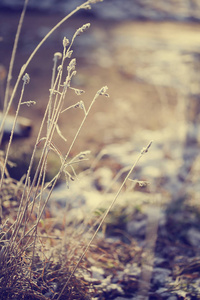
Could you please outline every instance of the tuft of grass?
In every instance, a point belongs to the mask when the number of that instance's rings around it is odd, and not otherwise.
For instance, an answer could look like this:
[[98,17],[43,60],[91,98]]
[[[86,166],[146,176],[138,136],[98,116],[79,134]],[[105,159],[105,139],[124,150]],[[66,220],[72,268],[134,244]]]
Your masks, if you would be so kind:
[[[14,120],[8,145],[5,154],[1,156],[0,165],[1,174],[0,187],[0,217],[1,221],[0,234],[0,294],[2,299],[90,299],[93,292],[92,285],[84,281],[81,270],[85,268],[84,258],[108,215],[118,198],[135,167],[143,155],[147,153],[152,142],[142,149],[137,159],[128,170],[127,174],[111,203],[98,220],[98,226],[87,244],[82,237],[82,230],[77,241],[66,237],[68,233],[65,228],[65,220],[61,220],[60,227],[56,228],[56,223],[47,207],[49,200],[56,185],[62,176],[65,178],[67,187],[77,178],[75,166],[88,159],[89,150],[81,151],[71,159],[70,155],[82,129],[95,103],[101,96],[109,97],[106,85],[98,90],[87,109],[82,99],[73,105],[67,106],[67,94],[70,89],[79,97],[84,91],[72,86],[72,80],[76,73],[76,60],[73,56],[73,44],[75,39],[89,29],[90,23],[85,24],[76,30],[71,41],[63,37],[63,53],[55,52],[53,60],[53,68],[48,101],[41,124],[25,175],[18,181],[12,179],[9,174],[8,167],[12,144],[14,130],[17,122],[21,106],[25,104],[30,105],[30,109],[34,109],[29,102],[23,101],[24,90],[31,80],[31,76],[25,72],[29,64],[40,47],[58,27],[76,12],[82,9],[90,9],[91,5],[103,0],[88,0],[65,17],[56,25],[50,31],[37,46],[21,69],[13,89],[12,96],[8,97],[18,41],[28,1],[24,1],[24,6],[17,31],[8,75],[4,105],[4,116],[0,128],[0,136],[2,137],[4,124],[21,80],[23,81],[21,93]],[[73,139],[66,153],[62,153],[54,142],[54,134],[58,133],[64,143],[68,140],[62,133],[58,125],[58,121],[61,114],[66,114],[73,109],[82,109],[82,119]],[[47,172],[50,161],[50,156],[53,152],[58,158],[59,166],[52,178],[47,178]],[[38,149],[40,144],[40,150],[38,159]]]

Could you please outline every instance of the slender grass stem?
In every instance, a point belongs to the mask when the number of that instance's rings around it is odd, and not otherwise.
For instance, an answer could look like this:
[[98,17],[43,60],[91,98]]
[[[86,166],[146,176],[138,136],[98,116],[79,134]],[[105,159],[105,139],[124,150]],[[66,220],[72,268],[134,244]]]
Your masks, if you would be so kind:
[[[3,183],[4,175],[8,158],[9,153],[13,137],[15,128],[16,125],[19,112],[22,100],[25,88],[25,86],[27,83],[25,76],[26,77],[27,77],[29,81],[30,79],[28,75],[29,74],[25,74],[23,78],[25,78],[24,81],[22,88],[20,97],[17,108],[13,123],[11,133],[9,140],[9,141],[6,153],[2,170],[0,184],[0,190],[1,190]],[[0,203],[0,218],[2,218],[2,203]],[[2,202],[2,199],[1,200]]]
[[0,127],[0,133],[4,131],[3,130],[5,123],[6,118],[11,106],[18,87],[20,81],[23,75],[29,64],[37,52],[43,44],[56,29],[60,27],[63,23],[78,11],[81,9],[87,8],[85,7],[90,4],[90,1],[87,1],[81,5],[77,7],[70,13],[66,16],[51,29],[41,41],[34,50],[31,54],[26,62],[22,67],[19,73],[16,83],[15,83],[11,97],[4,114]]
[[70,281],[72,277],[75,273],[85,255],[90,247],[97,234],[105,220],[107,216],[111,210],[119,196],[123,188],[134,169],[143,155],[148,152],[149,149],[152,143],[152,140],[146,147],[142,149],[138,157],[134,163],[133,164],[131,168],[121,185],[111,203],[105,212],[98,226],[91,239],[85,248],[76,265],[68,279],[63,288],[57,299],[58,300],[60,299],[65,289]]
[[15,59],[18,43],[21,30],[23,22],[27,7],[29,0],[25,0],[24,3],[23,9],[20,18],[19,23],[17,28],[17,32],[15,36],[15,39],[13,48],[10,62],[7,79],[6,87],[5,91],[4,106],[4,112],[6,108],[8,103],[8,97],[10,88],[10,84],[12,77],[12,73]]

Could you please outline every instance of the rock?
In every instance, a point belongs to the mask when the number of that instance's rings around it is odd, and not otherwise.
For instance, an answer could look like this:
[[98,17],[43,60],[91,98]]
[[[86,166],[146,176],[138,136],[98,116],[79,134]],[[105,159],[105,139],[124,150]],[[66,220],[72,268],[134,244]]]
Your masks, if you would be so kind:
[[144,218],[140,220],[134,220],[127,223],[126,229],[127,231],[130,235],[135,237],[136,236],[142,238],[144,238],[146,231],[147,219]]
[[195,228],[192,227],[188,230],[187,235],[187,239],[191,246],[200,248],[200,231]]
[[153,284],[155,284],[157,286],[162,286],[166,284],[168,278],[171,274],[171,271],[169,269],[159,268],[154,268],[153,273]]
[[[17,122],[14,131],[14,138],[21,138],[30,136],[30,135],[32,128],[32,124],[30,120],[26,118],[22,117],[18,117],[17,120]],[[4,128],[3,141],[8,140],[10,136],[14,120],[14,116],[10,115],[8,115],[5,122]],[[0,113],[0,125],[1,123],[3,118],[3,114],[1,111]]]
[[162,287],[160,288],[156,291],[156,294],[160,296],[160,299],[167,300],[171,295],[171,294],[168,290],[168,289],[164,287],[165,288]]
[[162,257],[157,257],[157,255],[154,259],[154,266],[160,268],[164,268],[169,265],[167,264],[169,263],[168,260]]

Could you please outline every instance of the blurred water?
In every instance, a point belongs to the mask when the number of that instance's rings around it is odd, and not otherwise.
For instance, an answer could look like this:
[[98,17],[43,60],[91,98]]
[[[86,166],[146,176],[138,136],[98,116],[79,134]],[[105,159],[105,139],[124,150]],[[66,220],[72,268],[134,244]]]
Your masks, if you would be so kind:
[[[179,0],[175,1],[171,0],[161,0],[157,1],[153,0],[104,0],[104,2],[93,5],[93,9],[89,13],[94,15],[96,17],[105,19],[124,20],[130,19],[135,20],[135,19],[156,20],[176,20],[183,21],[190,20],[194,21],[200,20],[200,1],[196,0]],[[44,1],[36,0],[29,0],[29,8],[45,12],[67,13],[71,11],[78,6],[85,2],[82,0],[42,0]],[[0,8],[17,9],[21,9],[23,5],[24,1],[22,0],[0,0]]]

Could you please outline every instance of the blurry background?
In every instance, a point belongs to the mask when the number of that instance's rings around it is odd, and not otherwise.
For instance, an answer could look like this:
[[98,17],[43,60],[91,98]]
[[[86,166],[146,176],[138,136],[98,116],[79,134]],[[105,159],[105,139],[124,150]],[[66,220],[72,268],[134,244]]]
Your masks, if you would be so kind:
[[[92,10],[91,15],[102,19],[125,20],[129,19],[132,20],[136,20],[140,19],[147,20],[158,20],[163,21],[164,19],[173,20],[190,21],[195,20],[199,20],[200,16],[200,12],[199,11],[200,5],[198,0],[176,0],[178,1],[171,0],[160,0],[159,3],[155,3],[155,1],[151,0],[105,0],[103,7],[100,3],[95,5],[95,6]],[[37,0],[29,0],[29,9],[46,13],[64,13],[70,12],[77,6],[84,2],[81,0],[45,0],[41,1]],[[22,0],[2,0],[0,6],[4,8],[16,10],[21,9],[24,1]]]

